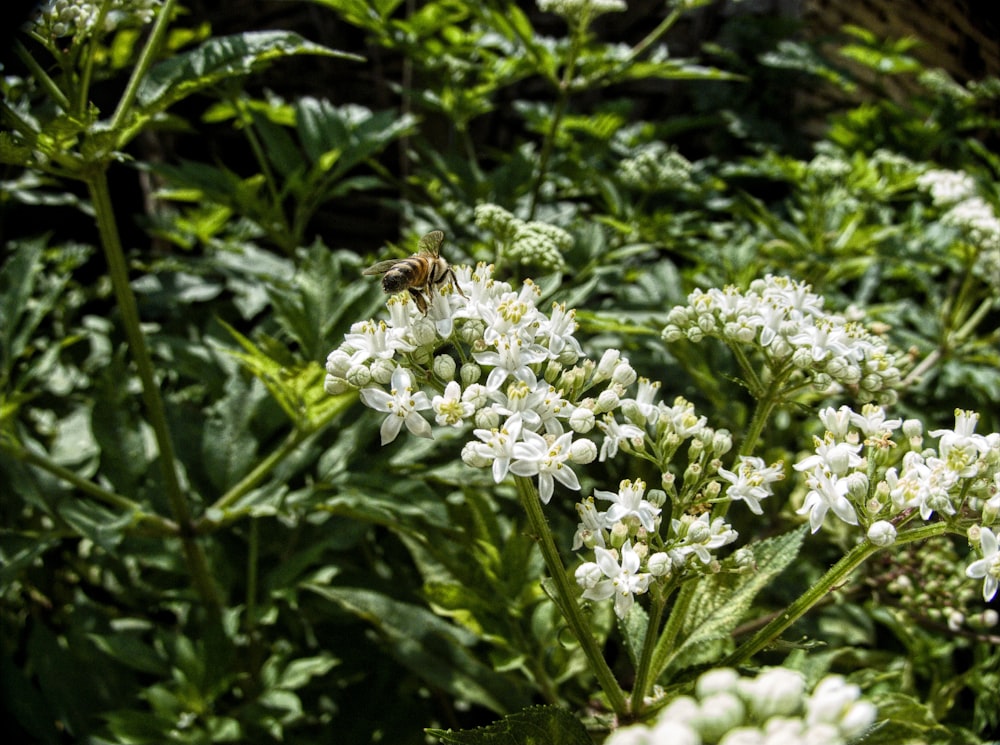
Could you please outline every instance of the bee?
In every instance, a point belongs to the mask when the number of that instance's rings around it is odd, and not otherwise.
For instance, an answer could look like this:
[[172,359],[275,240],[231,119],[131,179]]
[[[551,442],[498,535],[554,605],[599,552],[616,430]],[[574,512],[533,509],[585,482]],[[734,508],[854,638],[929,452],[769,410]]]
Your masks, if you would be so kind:
[[449,283],[464,297],[452,269],[444,258],[440,256],[440,249],[445,237],[443,231],[435,230],[423,236],[418,243],[418,252],[406,258],[381,261],[363,271],[364,275],[383,275],[382,286],[385,294],[394,294],[407,290],[421,313],[426,314],[429,302],[433,296],[434,289],[443,285]]

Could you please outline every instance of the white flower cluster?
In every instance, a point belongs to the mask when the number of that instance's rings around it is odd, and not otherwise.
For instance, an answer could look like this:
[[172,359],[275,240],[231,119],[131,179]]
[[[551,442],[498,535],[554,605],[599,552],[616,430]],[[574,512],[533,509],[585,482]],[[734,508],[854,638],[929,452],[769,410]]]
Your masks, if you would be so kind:
[[[928,433],[939,441],[936,448],[923,446],[922,424],[916,420],[887,419],[881,406],[865,405],[859,414],[846,406],[823,409],[818,416],[826,428],[823,438],[815,438],[815,451],[794,465],[794,469],[804,474],[808,491],[798,514],[807,514],[813,533],[819,530],[830,512],[842,522],[865,529],[869,540],[880,547],[893,544],[899,524],[918,515],[925,521],[937,513],[945,518],[977,516],[981,523],[971,531],[980,542],[983,558],[968,566],[967,575],[984,579],[984,598],[988,603],[996,593],[1000,576],[1000,557],[993,529],[1000,524],[1000,432],[983,436],[975,433],[978,413],[956,410],[954,429],[937,429]],[[905,439],[902,447],[891,438],[899,430]]]
[[[41,35],[56,38],[75,36],[83,38],[93,34],[100,18],[101,3],[94,0],[47,0],[39,9],[34,22],[36,29]],[[148,24],[154,19],[157,8],[162,4],[162,0],[113,0],[104,16],[101,31],[107,33],[123,26],[132,26]]]
[[[669,404],[657,400],[659,384],[640,377],[616,348],[606,351],[597,363],[585,357],[575,336],[575,312],[555,303],[547,315],[536,306],[540,290],[528,279],[519,290],[493,278],[493,266],[454,266],[459,292],[445,283],[431,294],[425,316],[406,292],[388,299],[389,320],[357,322],[327,359],[325,389],[332,395],[358,388],[364,404],[386,415],[381,425],[382,445],[393,442],[404,427],[415,436],[433,437],[429,416],[441,427],[471,427],[472,435],[461,450],[465,464],[489,470],[498,484],[510,474],[536,480],[540,501],[548,504],[558,485],[575,492],[582,488],[575,467],[615,457],[621,449],[653,463],[661,470],[663,490],[647,493],[644,481],[622,482],[617,493],[597,490],[577,507],[582,518],[573,549],[594,549],[595,561],[582,565],[576,576],[588,600],[615,599],[615,610],[622,616],[654,577],[666,580],[682,571],[720,571],[712,552],[734,541],[738,534],[721,518],[711,519],[704,506],[721,500],[722,480],[731,480],[726,499],[744,500],[755,513],[778,475],[756,459],[744,459],[734,474],[721,468],[720,458],[732,448],[732,437],[725,430],[714,431],[682,397]],[[688,466],[679,480],[668,470],[678,450],[686,441]],[[669,496],[673,517],[665,523],[666,536],[660,538],[660,509]],[[607,511],[597,511],[594,498],[612,503]],[[732,559],[738,572],[746,568],[738,557]]]
[[860,688],[837,675],[827,675],[808,693],[804,678],[796,672],[782,668],[764,670],[755,678],[742,677],[731,668],[720,668],[703,673],[697,681],[692,695],[678,697],[659,712],[655,722],[618,729],[605,741],[605,745],[782,745],[845,745],[861,738],[873,725],[877,716],[877,707],[862,698]]
[[946,210],[940,219],[944,224],[953,226],[963,232],[971,244],[978,249],[975,266],[976,274],[1000,292],[1000,220],[993,206],[979,195],[975,180],[968,173],[937,169],[932,169],[921,174],[917,181],[919,187],[929,193],[934,204]]
[[819,390],[827,390],[833,383],[852,389],[861,402],[876,400],[883,404],[892,404],[897,396],[892,388],[900,381],[900,373],[886,343],[859,324],[822,310],[823,298],[811,292],[810,286],[785,277],[769,275],[752,283],[745,293],[730,285],[724,289],[696,290],[688,296],[688,305],[674,307],[670,312],[662,336],[668,343],[684,339],[697,342],[707,336],[717,337],[732,345],[750,346],[761,353],[773,374],[778,375],[793,370],[810,378],[813,386]]
[[568,20],[581,19],[585,18],[589,19],[608,12],[622,12],[627,10],[627,3],[623,0],[537,0],[537,7],[543,12],[550,12],[562,16]]
[[686,569],[689,561],[696,559],[706,566],[713,561],[712,551],[735,541],[739,535],[722,517],[711,519],[707,511],[697,516],[684,514],[678,519],[671,520],[667,538],[661,542],[659,536],[661,507],[667,498],[665,492],[654,489],[645,500],[646,483],[641,480],[620,482],[618,493],[595,490],[594,497],[611,502],[610,508],[603,512],[598,511],[592,496],[576,506],[581,519],[574,541],[574,549],[586,546],[594,550],[596,561],[582,563],[574,574],[586,600],[601,601],[614,598],[614,610],[620,618],[626,615],[634,603],[634,596],[645,593],[654,578],[665,580]]

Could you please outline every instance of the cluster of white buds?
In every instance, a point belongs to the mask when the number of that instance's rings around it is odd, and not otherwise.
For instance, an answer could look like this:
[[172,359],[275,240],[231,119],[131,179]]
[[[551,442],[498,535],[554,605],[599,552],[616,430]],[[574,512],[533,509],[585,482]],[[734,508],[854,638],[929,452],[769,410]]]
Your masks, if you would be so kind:
[[731,668],[718,668],[704,673],[697,679],[693,694],[676,698],[660,711],[654,722],[621,728],[612,733],[605,745],[778,745],[846,745],[862,738],[874,724],[877,714],[876,706],[862,698],[860,688],[837,675],[827,675],[809,693],[804,679],[799,673],[783,668],[766,669],[755,678],[743,677]]
[[[97,31],[108,33],[120,27],[133,27],[147,24],[152,21],[158,8],[162,4],[162,0],[113,0],[109,3],[102,20],[101,13],[101,3],[94,0],[47,0],[39,9],[34,20],[34,28],[40,35],[52,38],[74,37],[85,38]],[[100,20],[101,24],[100,29],[96,28]]]
[[618,178],[628,187],[644,192],[652,192],[681,189],[689,182],[692,164],[678,152],[669,148],[663,142],[654,142],[642,146],[635,154],[620,161],[618,168]]
[[503,262],[537,267],[551,271],[561,270],[565,264],[563,255],[573,247],[573,237],[560,227],[545,222],[522,220],[503,208],[491,203],[477,205],[475,212],[476,225],[492,232],[498,242],[498,255]]
[[996,290],[1000,292],[1000,220],[994,207],[980,195],[976,182],[968,173],[939,169],[930,169],[918,176],[917,185],[929,194],[933,203],[944,210],[941,222],[959,229],[976,251],[974,272]]
[[[967,576],[984,579],[983,598],[988,601],[996,594],[1000,571],[1000,558],[993,530],[1000,526],[1000,433],[975,434],[978,413],[956,410],[954,429],[938,429],[927,433],[938,440],[937,448],[925,446],[921,422],[914,420],[887,419],[881,406],[865,405],[859,414],[846,406],[824,409],[818,414],[827,431],[815,440],[814,452],[793,465],[805,478],[807,491],[799,513],[807,515],[813,532],[819,531],[829,513],[844,523],[862,528],[873,545],[886,546],[894,543],[899,525],[918,516],[925,521],[937,515],[944,519],[976,517],[970,537],[980,544],[982,558],[968,566]],[[900,443],[893,440],[897,431],[902,434]]]
[[896,397],[893,387],[900,381],[900,373],[886,343],[859,324],[823,310],[823,298],[811,292],[809,285],[784,277],[769,275],[752,283],[746,293],[730,285],[724,289],[696,290],[688,296],[688,305],[674,307],[670,312],[662,336],[668,343],[686,339],[697,343],[707,336],[719,338],[731,345],[751,347],[763,356],[766,365],[774,375],[797,374],[806,378],[819,390],[827,390],[834,384],[850,389],[861,402],[876,400],[883,404],[892,404]]
[[612,12],[622,12],[627,10],[627,3],[623,0],[537,0],[537,7],[543,12],[550,12],[561,16],[570,21],[582,19],[589,20],[601,14]]

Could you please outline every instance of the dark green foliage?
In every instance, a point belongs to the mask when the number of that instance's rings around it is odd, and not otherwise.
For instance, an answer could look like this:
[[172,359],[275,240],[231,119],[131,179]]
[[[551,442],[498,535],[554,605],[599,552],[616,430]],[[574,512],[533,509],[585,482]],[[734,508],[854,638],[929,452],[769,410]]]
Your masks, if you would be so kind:
[[[663,319],[690,291],[780,273],[810,281],[832,308],[861,307],[895,349],[912,350],[914,371],[895,416],[921,416],[929,429],[950,424],[954,407],[979,410],[981,433],[1000,428],[1000,344],[995,277],[977,275],[976,246],[916,185],[917,174],[930,165],[966,170],[997,210],[996,101],[996,81],[961,85],[919,66],[906,43],[884,44],[857,30],[842,54],[883,74],[924,76],[920,95],[904,103],[876,96],[836,113],[814,157],[803,132],[782,140],[783,122],[754,97],[777,70],[795,70],[806,85],[854,86],[837,62],[778,38],[769,49],[708,47],[714,66],[666,54],[667,10],[627,44],[606,37],[599,24],[569,23],[508,3],[323,0],[308,10],[367,39],[363,58],[279,29],[215,35],[166,2],[155,26],[72,36],[21,33],[20,63],[5,67],[0,114],[0,231],[0,685],[6,733],[40,743],[390,742],[519,743],[581,745],[600,737],[595,680],[551,598],[541,559],[510,487],[461,464],[465,433],[379,448],[378,421],[349,394],[325,394],[323,360],[355,323],[381,313],[385,296],[360,270],[376,259],[412,253],[416,235],[442,228],[449,262],[492,261],[514,282],[532,273],[546,299],[574,306],[589,352],[620,348],[640,373],[665,381],[664,399],[683,394],[735,433],[746,424],[750,403],[723,348],[661,343]],[[906,618],[879,606],[879,587],[847,586],[857,616],[823,608],[809,634],[835,627],[852,649],[822,664],[859,675],[888,719],[867,741],[900,742],[907,738],[975,743],[997,725],[997,659],[982,633],[953,638],[932,624],[911,632]],[[807,585],[831,565],[837,538],[802,549],[788,504],[771,524],[749,523],[745,537],[761,570],[752,584],[710,573],[680,589],[653,677],[680,690],[695,669],[721,661],[743,630],[795,597],[774,578]],[[476,222],[475,207],[489,201],[522,221],[556,224],[574,239],[555,265],[506,260],[504,240]],[[295,61],[361,80],[370,95],[356,102],[320,83],[301,96],[258,89],[257,76]],[[593,607],[590,618],[625,681],[646,640],[644,607],[616,627],[607,608]],[[789,459],[809,443],[804,413],[794,409],[763,435],[768,451]],[[555,499],[549,521],[567,556],[576,515]],[[685,112],[650,105],[666,91],[684,91]],[[585,489],[620,478],[594,463]],[[822,400],[805,394],[801,411]]]

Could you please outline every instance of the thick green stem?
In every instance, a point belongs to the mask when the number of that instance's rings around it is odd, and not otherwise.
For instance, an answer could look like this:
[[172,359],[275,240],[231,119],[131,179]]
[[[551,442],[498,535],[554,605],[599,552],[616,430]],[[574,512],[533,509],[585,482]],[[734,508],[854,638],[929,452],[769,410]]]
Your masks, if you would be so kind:
[[[743,643],[728,657],[720,665],[737,667],[747,662],[753,655],[770,646],[781,634],[825,597],[830,592],[845,582],[853,571],[881,549],[867,540],[854,548],[825,573],[822,578],[782,612]],[[943,521],[899,533],[894,546],[923,540],[946,533],[949,528]]]
[[202,600],[210,609],[218,611],[219,599],[203,552],[194,535],[189,507],[181,487],[176,459],[163,402],[139,317],[136,299],[131,287],[124,253],[117,227],[105,168],[97,164],[86,179],[95,213],[112,284],[121,316],[126,338],[142,384],[142,396],[159,450],[159,461],[165,493],[174,518],[177,523],[185,557],[194,585]]
[[592,670],[613,711],[620,717],[628,713],[629,707],[624,693],[604,657],[601,649],[593,635],[588,622],[581,611],[574,591],[544,515],[538,494],[532,481],[527,477],[514,476],[520,501],[526,513],[531,530],[537,540],[547,568],[555,587],[558,606],[589,662]]

